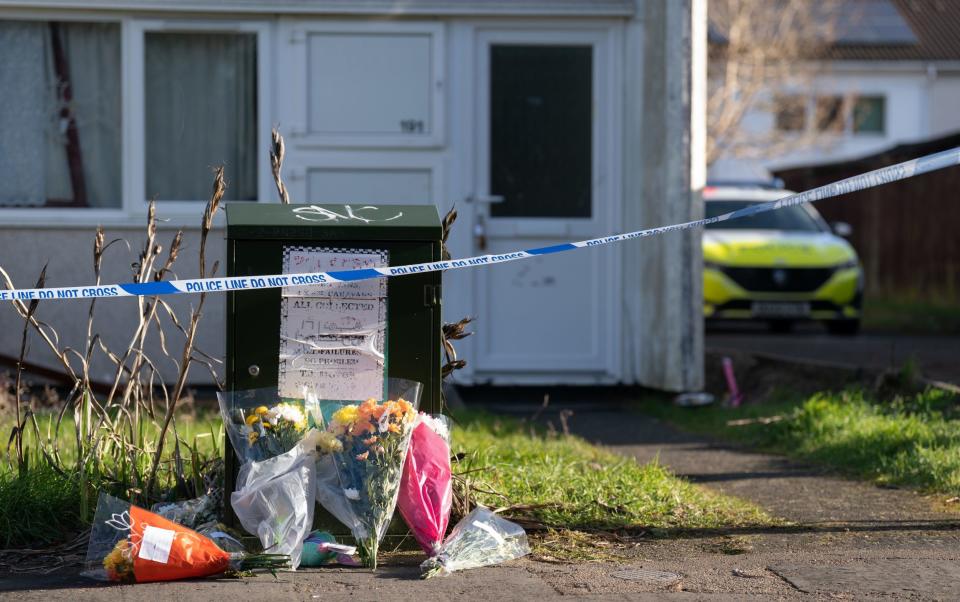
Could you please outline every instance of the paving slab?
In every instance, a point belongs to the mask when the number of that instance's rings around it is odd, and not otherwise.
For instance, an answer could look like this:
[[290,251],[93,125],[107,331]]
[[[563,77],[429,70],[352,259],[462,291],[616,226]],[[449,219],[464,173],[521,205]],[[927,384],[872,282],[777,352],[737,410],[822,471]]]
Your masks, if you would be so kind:
[[952,561],[907,558],[855,561],[840,565],[798,564],[783,564],[769,567],[772,571],[805,593],[854,594],[872,593],[913,595],[950,600],[960,598],[960,564]]
[[159,600],[175,600],[185,602],[209,602],[215,600],[295,600],[356,601],[461,599],[468,598],[475,601],[530,600],[558,597],[557,591],[537,576],[524,568],[505,566],[464,572],[449,577],[420,580],[417,567],[384,567],[375,572],[361,569],[305,569],[293,573],[279,574],[276,579],[268,575],[239,579],[212,579],[164,583],[152,583],[127,585],[101,584],[80,578],[66,579],[44,584],[45,579],[6,577],[2,584],[8,591],[0,594],[0,599],[50,601],[95,601],[119,599],[129,602],[155,602]]

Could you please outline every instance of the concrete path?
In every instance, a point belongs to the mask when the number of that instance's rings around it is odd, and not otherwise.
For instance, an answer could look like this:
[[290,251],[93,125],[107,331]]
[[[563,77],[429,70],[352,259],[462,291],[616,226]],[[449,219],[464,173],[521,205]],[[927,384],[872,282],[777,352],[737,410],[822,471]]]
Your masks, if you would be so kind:
[[887,489],[849,480],[783,458],[733,449],[681,433],[655,420],[619,411],[580,411],[569,421],[574,431],[590,440],[610,446],[616,452],[647,462],[657,459],[674,472],[706,486],[756,503],[775,515],[793,522],[794,526],[755,531],[736,529],[652,544],[645,555],[652,566],[685,574],[682,585],[685,590],[702,593],[752,593],[791,598],[806,593],[826,595],[886,596],[944,600],[960,598],[960,514],[937,511],[932,500],[905,490]]

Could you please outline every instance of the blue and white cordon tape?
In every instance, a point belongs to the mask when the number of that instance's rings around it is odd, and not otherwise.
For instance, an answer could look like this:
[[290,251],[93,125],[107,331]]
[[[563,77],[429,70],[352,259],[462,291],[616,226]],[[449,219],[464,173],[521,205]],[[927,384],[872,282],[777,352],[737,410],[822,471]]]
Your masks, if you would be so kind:
[[69,299],[81,299],[250,290],[365,280],[369,279],[448,270],[501,263],[657,235],[673,231],[685,230],[782,208],[820,200],[873,187],[960,164],[960,147],[951,149],[875,170],[807,191],[769,202],[759,203],[715,217],[581,241],[494,255],[489,254],[461,259],[387,267],[295,274],[280,274],[256,276],[193,279],[93,286],[0,290],[0,300]]

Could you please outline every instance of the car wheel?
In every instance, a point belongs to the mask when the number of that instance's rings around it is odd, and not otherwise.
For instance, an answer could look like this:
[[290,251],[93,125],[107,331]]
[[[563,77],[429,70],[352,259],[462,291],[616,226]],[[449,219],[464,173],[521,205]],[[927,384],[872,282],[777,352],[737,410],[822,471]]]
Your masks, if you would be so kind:
[[792,331],[795,323],[791,320],[778,319],[768,321],[768,327],[771,332],[780,333],[788,333]]
[[835,320],[826,322],[825,324],[829,333],[834,335],[849,336],[855,335],[859,332],[860,326],[860,319],[847,319],[845,320]]

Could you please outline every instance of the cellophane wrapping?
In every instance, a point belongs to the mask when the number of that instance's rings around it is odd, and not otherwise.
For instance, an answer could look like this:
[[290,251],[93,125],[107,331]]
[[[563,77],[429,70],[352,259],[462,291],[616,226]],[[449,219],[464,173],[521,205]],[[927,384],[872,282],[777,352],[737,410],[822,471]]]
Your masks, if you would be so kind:
[[303,440],[290,450],[277,456],[260,461],[250,461],[242,465],[238,474],[236,490],[231,494],[231,506],[244,529],[258,538],[265,552],[289,555],[293,569],[299,567],[304,540],[312,529],[316,491],[316,443],[319,432],[311,429]]
[[434,556],[438,551],[448,526],[452,503],[452,475],[450,459],[450,435],[452,423],[449,417],[441,415],[428,415],[421,412],[413,430],[401,481],[397,507],[417,542],[428,556]]
[[[381,401],[370,399],[358,404],[346,404],[334,412],[327,426],[328,440],[325,446],[329,449],[343,496],[333,508],[327,507],[335,516],[345,516],[356,541],[361,561],[370,568],[376,568],[379,543],[386,532],[395,509],[406,455],[416,416],[422,385],[414,381],[391,378],[388,382],[388,399]],[[350,513],[345,512],[336,506],[349,507]]]
[[91,531],[83,574],[94,579],[126,583],[164,581],[208,576],[223,572],[231,567],[231,555],[221,549],[208,538],[194,531],[120,499],[101,492]]
[[453,529],[436,554],[421,564],[424,578],[449,574],[456,571],[476,568],[498,564],[524,556],[530,552],[529,544],[525,531],[519,525],[499,516],[487,508],[478,506],[459,522]]
[[315,397],[305,390],[301,399],[289,399],[279,397],[276,387],[218,392],[218,400],[225,429],[233,448],[242,464],[249,461],[263,461],[291,450],[307,433],[309,429],[317,426],[318,404]]

